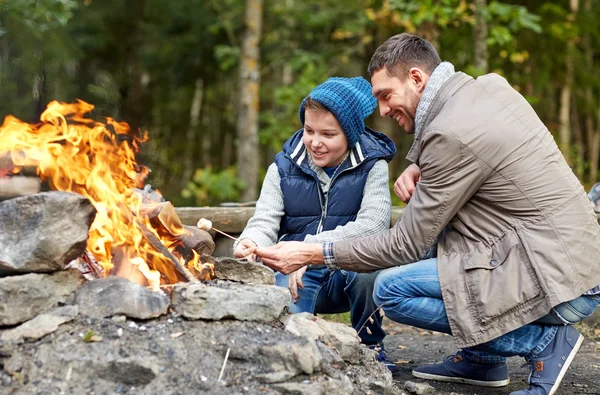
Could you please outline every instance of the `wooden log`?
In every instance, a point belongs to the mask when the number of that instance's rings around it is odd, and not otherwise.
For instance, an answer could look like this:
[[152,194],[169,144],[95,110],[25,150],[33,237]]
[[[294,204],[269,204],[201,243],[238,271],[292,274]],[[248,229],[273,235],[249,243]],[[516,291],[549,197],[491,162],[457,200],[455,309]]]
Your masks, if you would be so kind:
[[[15,166],[9,154],[0,154],[0,172],[3,170],[12,171]],[[27,176],[37,176],[37,170],[36,166],[25,166],[20,169],[19,174]]]
[[0,201],[12,198],[33,194],[39,193],[41,189],[41,180],[36,177],[12,176],[8,177],[0,178]]
[[158,251],[164,256],[172,262],[177,271],[183,275],[190,283],[196,283],[200,281],[183,265],[181,263],[164,245],[141,221],[137,220],[135,222],[141,231],[147,241]]
[[[205,218],[211,221],[216,228],[225,232],[235,235],[240,234],[243,230],[247,223],[254,213],[254,207],[180,207],[174,209],[184,225],[195,225],[200,218]],[[406,208],[394,206],[392,209],[391,221],[390,226],[395,225],[401,218]],[[600,213],[597,213],[598,221],[600,224]]]
[[254,213],[255,207],[182,207],[174,209],[183,224],[195,226],[200,218],[205,218],[210,220],[215,228],[228,233],[241,233],[248,221]]

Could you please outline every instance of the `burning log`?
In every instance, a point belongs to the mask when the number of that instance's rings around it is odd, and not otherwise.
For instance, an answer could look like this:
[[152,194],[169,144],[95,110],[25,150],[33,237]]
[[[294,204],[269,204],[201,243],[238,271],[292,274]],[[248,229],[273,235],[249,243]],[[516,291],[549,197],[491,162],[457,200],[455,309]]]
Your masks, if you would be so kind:
[[144,237],[153,247],[171,261],[179,273],[181,273],[189,282],[196,283],[200,281],[183,265],[181,263],[163,244],[158,237],[157,237],[142,223],[138,220],[136,220],[135,223],[139,228],[141,230]]
[[[23,176],[32,177],[37,177],[37,173],[36,166],[29,165],[25,166],[20,166],[15,164],[10,155],[6,154],[2,155],[0,152],[0,175],[4,173],[19,174]],[[14,154],[18,156],[23,156],[23,152],[19,154]]]

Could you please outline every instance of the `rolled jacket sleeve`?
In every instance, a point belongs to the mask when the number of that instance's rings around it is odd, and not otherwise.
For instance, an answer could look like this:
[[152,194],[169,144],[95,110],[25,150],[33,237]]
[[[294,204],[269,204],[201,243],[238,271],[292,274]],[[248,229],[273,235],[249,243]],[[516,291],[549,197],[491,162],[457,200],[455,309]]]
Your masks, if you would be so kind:
[[415,262],[421,259],[437,238],[440,233],[461,208],[481,186],[489,171],[488,166],[464,146],[457,137],[451,133],[440,130],[431,130],[423,137],[419,162],[421,177],[401,219],[394,227],[380,234],[351,241],[342,241],[334,243],[334,261],[343,269],[359,272],[366,272]]

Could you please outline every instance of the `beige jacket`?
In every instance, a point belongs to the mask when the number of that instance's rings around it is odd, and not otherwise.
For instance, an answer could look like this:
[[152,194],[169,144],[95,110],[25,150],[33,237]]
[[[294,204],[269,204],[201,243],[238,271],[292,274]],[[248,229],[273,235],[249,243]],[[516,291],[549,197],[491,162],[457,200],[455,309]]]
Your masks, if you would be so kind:
[[491,74],[474,79],[462,73],[456,73],[439,91],[427,114],[424,127],[407,156],[421,167],[421,179],[400,221],[391,230],[375,236],[333,244],[336,261],[343,269],[362,272],[417,262],[441,233],[438,245],[438,269],[442,293],[452,333],[459,347],[476,345],[490,340],[533,321],[548,313],[553,306],[575,298],[600,283],[600,228],[584,189],[567,164],[550,134],[527,101],[500,76]]

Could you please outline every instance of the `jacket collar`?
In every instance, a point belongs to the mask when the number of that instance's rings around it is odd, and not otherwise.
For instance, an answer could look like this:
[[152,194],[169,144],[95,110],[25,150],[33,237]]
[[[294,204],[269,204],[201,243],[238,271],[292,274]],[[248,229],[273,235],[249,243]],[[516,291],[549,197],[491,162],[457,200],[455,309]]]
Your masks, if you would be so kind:
[[[348,152],[339,170],[342,170],[359,166],[368,159],[377,158],[384,159],[388,162],[392,160],[396,152],[396,148],[391,139],[382,133],[378,132],[366,127],[364,132],[359,140],[352,149]],[[283,152],[288,155],[292,162],[296,165],[306,170],[312,168],[312,161],[307,151],[302,139],[303,129],[299,129],[284,145]]]
[[[293,151],[290,155],[290,157],[295,164],[301,167],[307,166],[311,167],[312,161],[307,151],[302,139],[300,139],[295,146]],[[362,163],[366,158],[363,152],[360,142],[357,142],[355,146],[350,151],[346,153],[344,160],[349,159],[349,165],[346,167],[355,167]]]
[[428,126],[439,113],[441,109],[448,99],[454,95],[458,91],[466,84],[475,80],[470,76],[461,72],[456,72],[441,88],[436,95],[424,116],[424,120],[419,134],[415,136],[415,139],[406,157],[406,159],[413,163],[417,162],[420,155],[420,143],[423,138],[428,132]]

